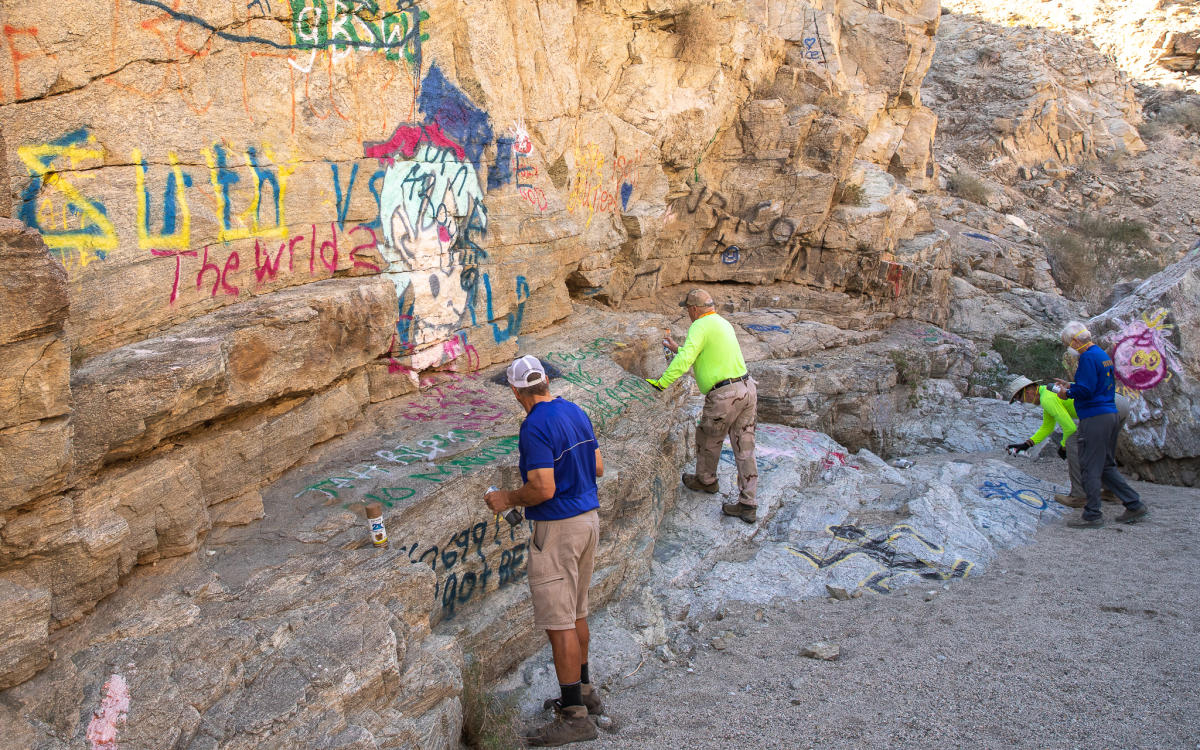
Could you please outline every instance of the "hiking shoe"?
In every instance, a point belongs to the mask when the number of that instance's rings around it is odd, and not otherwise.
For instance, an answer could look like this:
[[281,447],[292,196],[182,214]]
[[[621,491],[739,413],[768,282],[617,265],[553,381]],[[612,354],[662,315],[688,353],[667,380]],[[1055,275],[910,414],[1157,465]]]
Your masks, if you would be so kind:
[[715,482],[708,484],[701,482],[696,474],[682,474],[682,483],[688,488],[695,491],[702,491],[711,494],[715,494],[719,492],[719,482]]
[[597,728],[588,715],[588,709],[584,706],[567,706],[558,711],[554,720],[538,729],[531,735],[523,738],[531,746],[545,747],[558,746],[570,743],[597,739]]
[[[587,709],[589,715],[601,715],[604,713],[598,690],[589,685],[590,691],[582,693],[582,698],[583,704]],[[553,709],[556,714],[562,712],[561,698],[553,698],[544,700],[543,709]]]
[[1101,500],[1104,502],[1114,503],[1118,503],[1122,502],[1119,497],[1109,490],[1105,489],[1101,491]]
[[1148,508],[1144,503],[1138,510],[1126,510],[1119,516],[1115,520],[1120,523],[1135,523],[1143,519],[1148,513]]
[[738,502],[736,503],[722,503],[722,511],[724,515],[736,517],[747,523],[752,524],[756,522],[757,507]]
[[1054,499],[1055,501],[1065,506],[1073,508],[1083,508],[1086,504],[1087,500],[1086,497],[1079,497],[1068,495],[1055,494]]
[[1081,517],[1071,519],[1066,522],[1066,526],[1073,528],[1078,528],[1082,529],[1091,528],[1100,528],[1104,526],[1104,521],[1102,517],[1093,519],[1086,519]]

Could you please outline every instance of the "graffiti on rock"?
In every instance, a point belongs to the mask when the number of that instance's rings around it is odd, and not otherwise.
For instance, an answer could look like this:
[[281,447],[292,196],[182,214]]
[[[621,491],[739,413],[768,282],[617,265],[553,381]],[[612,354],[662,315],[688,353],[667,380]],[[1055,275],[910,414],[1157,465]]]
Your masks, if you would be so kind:
[[[954,578],[966,578],[974,564],[961,558],[948,565],[930,557],[944,555],[944,548],[927,539],[909,524],[899,524],[884,532],[873,536],[858,526],[848,524],[826,527],[833,538],[829,544],[840,543],[844,545],[831,553],[827,551],[820,554],[804,549],[787,548],[789,552],[805,560],[818,570],[833,568],[850,559],[857,557],[866,557],[880,564],[885,570],[872,573],[858,584],[881,594],[890,592],[892,579],[905,574],[915,575],[928,580],[945,581]],[[909,552],[901,546],[917,547],[920,552]]]
[[984,498],[1016,503],[1031,510],[1039,511],[1050,510],[1054,513],[1061,512],[1062,506],[1048,498],[1049,493],[1042,489],[1034,487],[1028,482],[1016,477],[1009,477],[997,475],[989,475],[978,488]]
[[118,237],[104,204],[83,194],[82,183],[95,177],[88,168],[104,163],[105,151],[86,128],[80,128],[50,142],[17,147],[18,156],[28,169],[31,180],[22,192],[18,215],[25,224],[41,233],[47,246],[58,253],[66,266],[86,267],[92,260],[103,260],[118,247]]
[[1144,391],[1170,380],[1173,371],[1177,371],[1176,352],[1169,339],[1174,326],[1165,322],[1170,312],[1162,307],[1151,313],[1144,313],[1139,320],[1121,325],[1113,352],[1114,373],[1120,384],[1133,391]]
[[757,332],[783,332],[787,330],[783,326],[772,324],[764,324],[753,323],[744,326],[749,330]]

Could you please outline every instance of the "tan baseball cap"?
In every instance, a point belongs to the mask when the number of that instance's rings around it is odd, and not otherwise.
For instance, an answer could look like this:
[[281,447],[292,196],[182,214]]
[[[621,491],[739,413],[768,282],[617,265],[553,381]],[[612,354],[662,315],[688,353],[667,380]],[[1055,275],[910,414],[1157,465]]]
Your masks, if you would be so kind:
[[702,289],[697,288],[691,290],[680,304],[680,307],[710,307],[714,305],[713,299],[709,293]]

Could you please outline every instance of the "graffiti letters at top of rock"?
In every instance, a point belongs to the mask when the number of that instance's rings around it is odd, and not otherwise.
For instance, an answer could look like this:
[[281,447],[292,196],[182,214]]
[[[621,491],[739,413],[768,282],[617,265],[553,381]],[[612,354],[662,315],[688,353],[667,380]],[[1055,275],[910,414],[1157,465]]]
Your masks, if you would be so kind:
[[217,24],[195,14],[178,9],[178,3],[169,3],[162,0],[131,0],[138,4],[158,9],[168,17],[183,24],[196,27],[213,36],[233,43],[259,45],[290,52],[327,51],[342,53],[352,51],[383,53],[389,60],[399,60],[402,56],[418,71],[421,65],[421,46],[430,36],[421,30],[421,23],[429,19],[429,14],[421,10],[415,0],[331,0],[290,0],[292,41],[284,42],[262,35],[233,31],[225,24]]
[[1160,307],[1151,314],[1143,314],[1140,319],[1127,324],[1122,324],[1115,338],[1116,342],[1113,352],[1114,373],[1120,384],[1135,391],[1147,390],[1169,380],[1177,369],[1175,350],[1169,339],[1174,326],[1166,322],[1169,311]]

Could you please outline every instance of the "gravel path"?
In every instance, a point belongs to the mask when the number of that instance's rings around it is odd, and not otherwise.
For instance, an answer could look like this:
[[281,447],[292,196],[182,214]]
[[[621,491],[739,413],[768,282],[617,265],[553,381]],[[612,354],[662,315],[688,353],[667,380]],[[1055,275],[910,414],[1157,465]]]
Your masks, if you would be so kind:
[[[1152,508],[1149,520],[1134,526],[1111,524],[1100,530],[1073,530],[1056,524],[1040,531],[1037,544],[1005,552],[989,575],[844,601],[800,601],[756,611],[731,609],[722,621],[709,623],[713,631],[729,630],[724,651],[705,647],[694,656],[692,673],[683,666],[662,670],[646,682],[606,695],[606,710],[623,724],[620,732],[590,745],[607,748],[848,748],[852,747],[1009,748],[1200,748],[1200,491],[1134,483]],[[802,647],[820,639],[841,645],[841,659],[833,663],[799,657]],[[1105,514],[1113,519],[1116,510],[1106,503]]]

